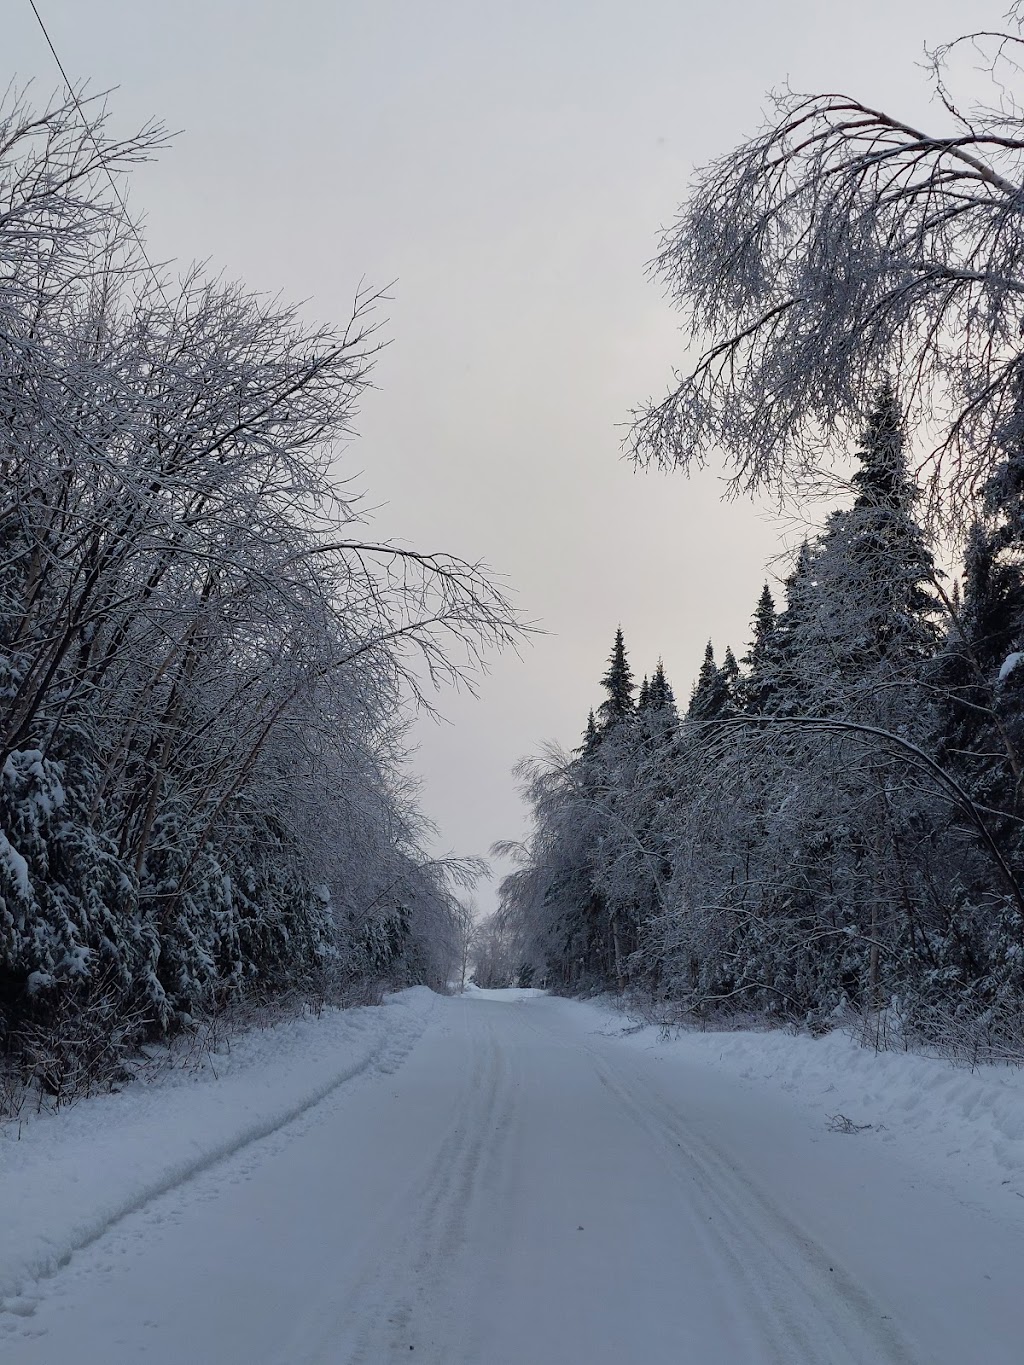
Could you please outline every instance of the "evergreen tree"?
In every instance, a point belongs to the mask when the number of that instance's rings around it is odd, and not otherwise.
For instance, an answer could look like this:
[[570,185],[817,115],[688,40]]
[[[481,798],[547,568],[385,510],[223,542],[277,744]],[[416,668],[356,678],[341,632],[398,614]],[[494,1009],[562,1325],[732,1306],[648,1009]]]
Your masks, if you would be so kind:
[[982,505],[987,518],[993,525],[992,539],[995,550],[1020,549],[1024,544],[1024,378],[1019,375],[1012,409],[998,436],[998,450],[1002,457],[982,491]]
[[[970,529],[965,553],[961,599],[950,602],[952,621],[935,667],[937,688],[944,700],[938,709],[937,748],[941,762],[956,774],[985,812],[988,833],[996,840],[1019,885],[1024,879],[1024,831],[1022,827],[1024,779],[1024,385],[1018,384],[1013,406],[997,438],[998,463],[982,491],[982,517]],[[977,858],[978,841],[953,823],[949,836],[961,849],[961,868],[947,928],[939,946],[945,975],[956,981],[958,1001],[971,994],[989,1007],[1003,1003],[1016,1010],[1024,987],[1021,949],[1024,927],[1018,907],[1002,884],[994,896],[988,862]]]
[[721,714],[734,714],[738,708],[740,681],[740,669],[730,646],[726,646],[722,665],[719,671],[719,679],[720,687],[724,690],[725,698]]
[[772,711],[784,715],[811,714],[813,709],[810,699],[809,671],[806,666],[805,645],[809,630],[816,617],[815,591],[816,587],[810,543],[805,539],[801,544],[792,570],[784,581],[785,605],[777,616],[773,638],[776,669]]
[[863,647],[869,665],[886,656],[904,663],[928,657],[934,652],[937,640],[935,621],[937,603],[934,592],[927,586],[935,576],[934,558],[921,527],[914,520],[913,512],[919,493],[908,472],[903,421],[893,386],[887,382],[881,386],[869,415],[859,458],[862,464],[851,480],[858,493],[853,509],[842,519],[850,525],[851,539],[849,553],[866,591]]
[[779,654],[778,623],[775,603],[768,584],[764,583],[752,621],[753,637],[749,649],[742,662],[747,670],[740,687],[741,709],[750,714],[762,714],[774,710],[773,704],[779,685]]
[[634,708],[632,697],[634,685],[626,654],[622,629],[618,627],[616,632],[614,644],[607,671],[601,682],[607,693],[607,697],[600,705],[599,712],[605,729],[633,714]]
[[885,380],[876,392],[873,405],[869,411],[862,439],[862,449],[857,453],[862,467],[852,476],[852,483],[859,492],[854,507],[884,507],[892,509],[909,508],[918,494],[907,473],[903,420],[894,386],[890,380]]
[[641,739],[649,753],[654,753],[671,739],[678,727],[678,715],[673,691],[665,675],[663,664],[659,659],[656,669],[647,684],[643,705],[637,708],[637,718]]
[[687,716],[690,721],[704,722],[721,718],[730,712],[732,705],[732,687],[738,674],[738,669],[731,651],[727,649],[723,667],[719,668],[715,662],[713,646],[710,640],[707,645],[699,673],[691,695]]
[[[960,778],[987,812],[990,829],[1020,880],[1024,873],[1024,844],[1018,819],[1022,813],[1021,788],[1024,781],[1024,615],[1024,465],[1019,401],[1001,436],[1003,457],[984,489],[982,503],[988,523],[976,522],[969,532],[964,560],[962,599],[951,603],[952,622],[935,667],[936,685],[944,699],[938,714],[937,748],[942,762]],[[967,887],[969,899],[981,899],[985,870],[978,869],[978,879]],[[1016,953],[1017,932],[999,946],[999,956]]]
[[964,560],[962,598],[951,606],[954,617],[936,667],[937,680],[948,700],[944,709],[944,731],[941,747],[949,763],[966,771],[977,770],[980,756],[997,763],[1007,758],[996,731],[996,707],[1003,711],[1010,689],[1006,687],[1016,669],[999,678],[1005,662],[1016,652],[1024,608],[1024,577],[1017,561],[1000,556],[998,540],[976,521],[969,532]]
[[902,420],[893,388],[883,384],[870,410],[859,456],[860,466],[851,479],[857,495],[852,507],[831,513],[822,536],[810,547],[803,547],[794,572],[787,584],[787,607],[779,623],[789,701],[812,714],[838,714],[895,729],[912,722],[921,734],[922,671],[938,645],[937,600],[929,584],[935,576],[933,555],[913,512],[918,492],[908,474]]
[[600,735],[593,709],[588,712],[588,718],[582,746],[577,752],[585,756],[593,754],[597,747]]
[[675,698],[674,693],[665,675],[663,663],[659,658],[656,669],[651,679],[649,690],[649,705],[653,711],[671,711],[675,716]]
[[[871,405],[853,479],[854,505],[831,513],[822,536],[802,548],[787,584],[787,602],[777,626],[781,684],[772,709],[780,714],[861,723],[927,746],[931,726],[932,694],[926,674],[938,640],[935,597],[929,585],[935,574],[930,547],[913,514],[917,491],[908,473],[902,420],[892,386],[883,385]],[[906,768],[883,743],[856,740],[840,730],[826,743],[811,730],[781,735],[772,755],[782,770],[769,770],[767,836],[786,852],[760,911],[765,920],[778,919],[780,938],[826,933],[831,952],[812,959],[801,949],[795,963],[818,996],[826,979],[849,997],[876,1003],[900,955],[917,956],[927,937],[925,917],[941,914],[941,898],[915,902],[906,868],[907,850],[921,848],[934,826],[934,804],[907,780]],[[798,768],[803,779],[772,812],[772,789]]]
[[1015,656],[1024,653],[1024,380],[1018,386],[1015,405],[999,437],[1002,459],[982,492],[989,528],[985,533],[977,527],[969,542],[964,578],[964,598],[961,616],[963,641],[987,683],[996,690],[990,702],[994,709],[1000,741],[991,747],[1001,754],[1019,786],[1024,765],[1024,670]]

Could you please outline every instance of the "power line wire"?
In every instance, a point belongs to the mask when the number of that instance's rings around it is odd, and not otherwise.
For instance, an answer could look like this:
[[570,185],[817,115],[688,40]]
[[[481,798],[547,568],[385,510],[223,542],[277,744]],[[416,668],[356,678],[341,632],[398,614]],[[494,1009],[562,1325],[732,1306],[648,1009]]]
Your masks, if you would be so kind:
[[69,95],[81,119],[86,134],[102,164],[105,173],[122,212],[123,219],[133,235],[154,282],[169,309],[171,305],[161,280],[147,253],[142,237],[128,210],[127,206],[101,149],[76,91],[72,85],[38,8],[35,0],[28,0],[49,49],[59,70]]

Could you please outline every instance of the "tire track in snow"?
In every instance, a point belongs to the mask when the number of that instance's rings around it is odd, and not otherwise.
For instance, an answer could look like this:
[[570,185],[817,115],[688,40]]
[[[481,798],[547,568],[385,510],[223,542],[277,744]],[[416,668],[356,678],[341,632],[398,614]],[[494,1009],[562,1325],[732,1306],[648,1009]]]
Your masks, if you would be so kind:
[[343,1298],[332,1294],[297,1330],[275,1359],[276,1365],[384,1365],[385,1361],[414,1359],[422,1365],[482,1365],[469,1319],[474,1267],[465,1266],[467,1224],[485,1190],[494,1186],[504,1173],[506,1149],[516,1097],[511,1062],[488,1019],[475,1015],[470,1066],[451,1125],[424,1174],[404,1193],[365,1253],[366,1268]]
[[166,1195],[174,1193],[192,1181],[289,1127],[331,1098],[352,1080],[372,1071],[389,1074],[398,1068],[421,1036],[422,1029],[394,1036],[384,1032],[367,1053],[297,1102],[250,1123],[224,1140],[173,1167],[135,1191],[121,1203],[108,1208],[82,1227],[56,1252],[20,1266],[18,1280],[6,1286],[6,1294],[0,1293],[0,1321],[9,1314],[19,1317],[31,1316],[38,1300],[30,1286],[51,1278],[68,1266],[73,1258]]
[[672,1105],[637,1078],[619,1071],[601,1054],[587,1047],[601,1083],[660,1150],[661,1162],[693,1211],[693,1229],[721,1268],[733,1307],[743,1306],[750,1315],[751,1344],[770,1353],[771,1365],[868,1365],[920,1365],[919,1358],[873,1300],[815,1240],[707,1143]]
[[309,1329],[277,1358],[277,1365],[381,1365],[410,1358],[429,1365],[483,1365],[488,1356],[472,1311],[484,1271],[466,1260],[468,1225],[484,1199],[494,1215],[509,1207],[516,1183],[508,1158],[518,1097],[512,1072],[518,1039],[525,1033],[585,1058],[603,1089],[641,1138],[636,1157],[651,1156],[665,1172],[666,1197],[679,1202],[680,1239],[700,1247],[699,1262],[710,1272],[708,1286],[736,1343],[736,1358],[778,1365],[918,1365],[919,1360],[873,1300],[824,1249],[721,1156],[645,1078],[575,1038],[562,1039],[517,1010],[517,1030],[509,1032],[507,1019],[488,1019],[477,1004],[465,1082],[447,1131],[427,1169],[402,1197],[368,1250],[366,1269],[353,1288],[324,1306]]

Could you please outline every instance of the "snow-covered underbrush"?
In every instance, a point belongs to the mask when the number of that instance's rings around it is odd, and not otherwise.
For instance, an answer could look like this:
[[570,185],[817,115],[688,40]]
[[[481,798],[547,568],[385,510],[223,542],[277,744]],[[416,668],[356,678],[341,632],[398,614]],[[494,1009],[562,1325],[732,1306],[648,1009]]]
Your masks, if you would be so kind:
[[75,1002],[37,1022],[23,1022],[6,1057],[0,1056],[0,1124],[65,1108],[98,1095],[114,1093],[133,1083],[151,1084],[168,1072],[210,1070],[216,1073],[216,1059],[229,1052],[235,1039],[254,1031],[264,1031],[295,1018],[320,1017],[324,1010],[381,1004],[388,984],[378,977],[344,977],[326,973],[298,988],[264,997],[234,1001],[202,1017],[181,1020],[177,1031],[156,1041],[145,1041],[149,1021],[141,1010],[133,1017],[113,1008],[116,997],[99,993],[88,1009]]
[[728,1008],[693,1007],[687,1000],[656,1000],[642,992],[634,992],[624,1003],[629,1014],[641,1022],[658,1026],[666,1035],[681,1029],[719,1033],[785,1030],[817,1037],[839,1030],[876,1052],[911,1052],[972,1068],[984,1065],[1024,1066],[1024,1010],[1018,1000],[992,1005],[956,998],[928,1005],[913,1000],[909,1006],[897,1001],[879,1010],[858,1010],[847,1004],[826,1015],[806,1016],[801,1019],[766,1015],[763,1011]]
[[973,1068],[988,1063],[1024,1067],[1024,1007],[1019,999],[1005,1004],[973,1005],[956,1000],[928,1006],[916,1005],[911,1012],[894,1005],[886,1009],[843,1017],[842,1024],[847,1031],[877,1051],[911,1051],[927,1056],[943,1058],[958,1065]]
[[172,1048],[139,1063],[139,1077],[117,1093],[89,1098],[50,1115],[24,1111],[19,1119],[0,1125],[0,1207],[4,1210],[0,1254],[0,1304],[18,1296],[28,1281],[51,1272],[117,1220],[250,1143],[268,1137],[358,1076],[394,1070],[419,1037],[438,999],[427,987],[416,987],[388,997],[380,1008],[323,1009],[320,1015],[295,1013],[240,1032],[207,1037],[201,1050],[192,1059]]

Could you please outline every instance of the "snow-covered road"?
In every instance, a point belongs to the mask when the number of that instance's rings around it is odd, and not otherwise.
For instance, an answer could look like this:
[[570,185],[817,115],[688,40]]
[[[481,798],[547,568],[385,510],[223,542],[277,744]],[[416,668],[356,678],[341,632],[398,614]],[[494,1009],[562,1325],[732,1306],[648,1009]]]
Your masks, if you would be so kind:
[[903,1151],[827,1131],[787,1096],[620,1036],[621,1020],[556,998],[477,994],[435,1001],[418,1041],[390,1067],[360,1073],[283,1129],[255,1140],[121,1218],[5,1315],[0,1351],[5,1365],[378,1365],[408,1359],[444,1365],[847,1365],[1020,1365],[1024,1339],[1024,1221],[972,1200],[916,1169]]

